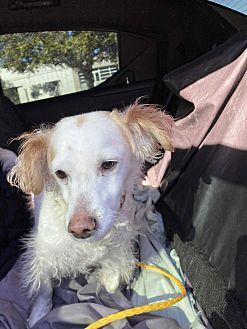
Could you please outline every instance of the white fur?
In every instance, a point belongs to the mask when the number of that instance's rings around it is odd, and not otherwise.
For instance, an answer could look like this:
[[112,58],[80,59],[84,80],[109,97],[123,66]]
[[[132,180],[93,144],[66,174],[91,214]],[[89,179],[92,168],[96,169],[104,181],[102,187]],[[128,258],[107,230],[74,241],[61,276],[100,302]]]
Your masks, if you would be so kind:
[[[146,157],[155,157],[160,151],[153,146],[159,141],[152,142],[148,128],[143,129],[137,118],[127,120],[124,114],[116,113],[112,115],[106,112],[95,112],[63,119],[52,128],[39,131],[31,135],[24,136],[25,144],[22,149],[23,154],[19,156],[17,164],[9,175],[9,180],[12,184],[21,187],[24,191],[29,192],[42,190],[40,207],[36,209],[35,226],[29,237],[25,238],[27,249],[23,256],[23,270],[24,284],[29,290],[33,298],[33,303],[28,321],[31,326],[47,313],[51,307],[52,286],[51,280],[60,280],[65,277],[69,278],[74,277],[82,273],[89,274],[89,270],[94,265],[97,269],[93,276],[110,292],[114,292],[121,283],[128,283],[132,276],[136,259],[133,250],[133,244],[139,228],[130,215],[133,203],[132,194],[136,185],[140,182],[142,165]],[[78,239],[68,232],[68,227],[72,217],[83,212],[96,219],[97,226],[92,236],[85,239]],[[108,160],[117,161],[117,165],[112,169],[106,172],[102,172],[101,163]],[[27,171],[23,174],[26,158],[33,162],[30,166],[30,177],[27,179]],[[68,177],[61,180],[55,174],[58,169],[64,171]],[[143,146],[138,141],[147,141]],[[152,115],[158,113],[154,107]],[[139,112],[141,106],[135,104]],[[137,124],[138,128],[138,133],[134,132]],[[141,148],[145,151],[140,156]],[[133,145],[139,143],[135,150]],[[164,119],[169,118],[164,113]]]

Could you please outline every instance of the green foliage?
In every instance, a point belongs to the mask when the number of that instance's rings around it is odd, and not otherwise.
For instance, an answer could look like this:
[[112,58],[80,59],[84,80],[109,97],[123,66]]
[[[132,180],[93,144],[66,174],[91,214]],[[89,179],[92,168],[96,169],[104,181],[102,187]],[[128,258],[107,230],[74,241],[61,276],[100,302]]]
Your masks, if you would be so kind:
[[52,32],[24,33],[4,35],[0,36],[0,52],[1,66],[9,70],[21,72],[34,71],[44,65],[49,65],[53,66],[62,65],[66,65],[77,70],[83,74],[89,88],[93,86],[92,65],[96,61],[108,60],[112,62],[117,62],[117,38],[116,33],[110,32],[105,32],[85,31],[81,32],[75,31],[54,31]]

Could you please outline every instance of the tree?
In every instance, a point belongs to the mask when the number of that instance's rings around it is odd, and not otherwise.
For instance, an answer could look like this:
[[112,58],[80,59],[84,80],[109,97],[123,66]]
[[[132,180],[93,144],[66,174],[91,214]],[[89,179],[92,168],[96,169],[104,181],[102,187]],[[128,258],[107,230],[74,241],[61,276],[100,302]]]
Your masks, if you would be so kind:
[[81,32],[75,31],[54,31],[52,32],[46,32],[9,34],[0,36],[0,50],[1,66],[9,70],[21,72],[32,71],[36,70],[44,65],[57,66],[65,65],[74,69],[78,70],[78,73],[82,73],[87,83],[88,88],[93,87],[93,81],[92,66],[95,61],[106,60],[117,63],[117,38],[116,33],[110,32],[105,32],[85,31]]

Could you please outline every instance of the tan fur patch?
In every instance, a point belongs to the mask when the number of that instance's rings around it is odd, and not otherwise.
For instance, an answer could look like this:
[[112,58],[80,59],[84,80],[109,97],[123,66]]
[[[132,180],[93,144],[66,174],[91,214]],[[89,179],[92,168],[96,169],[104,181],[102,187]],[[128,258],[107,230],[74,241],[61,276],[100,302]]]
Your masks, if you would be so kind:
[[39,194],[43,188],[44,172],[47,166],[47,151],[50,138],[51,129],[37,130],[31,133],[24,133],[16,139],[23,141],[20,148],[20,153],[17,159],[17,164],[13,167],[8,176],[8,180],[10,184],[19,188],[26,193],[30,193]]
[[132,151],[139,155],[144,160],[150,161],[160,156],[160,152],[161,148],[172,151],[173,147],[171,141],[171,132],[174,127],[174,122],[173,118],[164,112],[157,106],[148,104],[140,104],[138,101],[131,105],[123,112],[115,110],[111,113],[111,117],[120,128],[130,144]]
[[124,119],[124,115],[123,113],[118,111],[119,110],[112,110],[114,111],[110,112],[109,117],[115,122],[122,132],[124,136],[128,142],[133,152],[134,152],[135,148],[135,145],[129,128]]
[[77,117],[76,120],[76,125],[77,127],[81,127],[81,126],[85,121],[85,117],[84,119],[83,115],[81,115]]

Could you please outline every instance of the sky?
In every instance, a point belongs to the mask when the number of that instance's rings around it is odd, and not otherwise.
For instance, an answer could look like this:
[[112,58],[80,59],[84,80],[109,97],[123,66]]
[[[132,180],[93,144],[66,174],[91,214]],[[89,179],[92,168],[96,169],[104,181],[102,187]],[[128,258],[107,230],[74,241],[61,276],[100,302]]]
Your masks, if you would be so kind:
[[223,5],[245,14],[246,16],[247,14],[247,0],[210,0],[213,2]]

